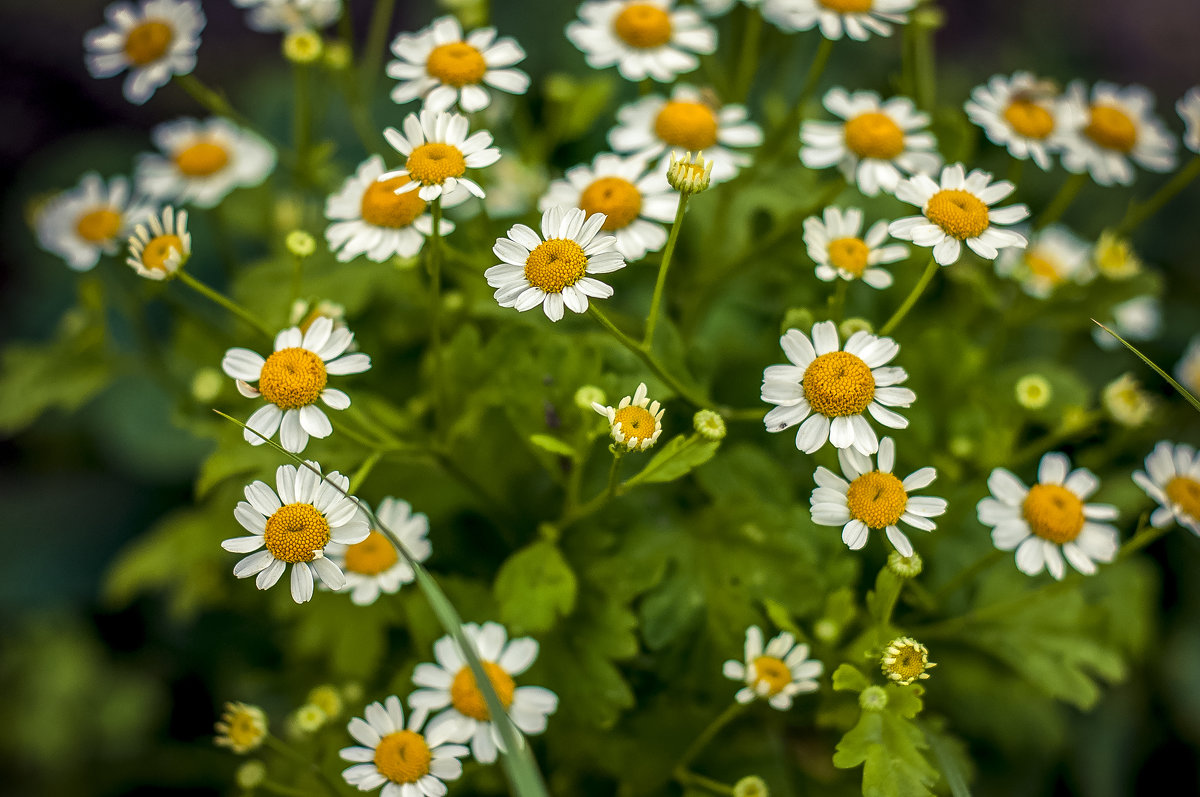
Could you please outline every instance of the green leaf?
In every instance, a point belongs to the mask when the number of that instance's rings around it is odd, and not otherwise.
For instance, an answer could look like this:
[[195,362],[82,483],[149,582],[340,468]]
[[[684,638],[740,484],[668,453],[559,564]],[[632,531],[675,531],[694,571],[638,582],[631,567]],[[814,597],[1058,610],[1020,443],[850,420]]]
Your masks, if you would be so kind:
[[1195,410],[1200,411],[1200,399],[1194,395],[1175,380],[1165,371],[1134,346],[1108,327],[1093,319],[1093,323],[1112,336],[1149,366],[1174,388]]
[[669,441],[640,472],[626,481],[625,486],[630,487],[638,484],[670,482],[680,478],[712,458],[720,444],[716,441],[706,441],[696,435],[687,436],[681,435]]
[[832,683],[835,691],[847,691],[860,692],[870,686],[870,682],[861,671],[849,664],[842,663],[834,673],[832,677]]
[[514,633],[543,632],[553,628],[558,619],[571,613],[575,605],[577,590],[576,576],[556,545],[546,540],[541,540],[516,552],[505,561],[497,575],[494,589],[502,620]]
[[577,456],[576,450],[566,443],[552,436],[543,434],[534,434],[529,437],[529,441],[534,445],[548,452],[573,459]]
[[863,765],[862,794],[866,797],[931,797],[930,787],[938,780],[938,773],[927,760],[924,752],[928,747],[924,733],[912,719],[922,710],[919,687],[900,687],[889,685],[885,688],[888,698],[887,706],[881,711],[863,710],[857,724],[838,742],[833,759],[834,766],[845,769]]

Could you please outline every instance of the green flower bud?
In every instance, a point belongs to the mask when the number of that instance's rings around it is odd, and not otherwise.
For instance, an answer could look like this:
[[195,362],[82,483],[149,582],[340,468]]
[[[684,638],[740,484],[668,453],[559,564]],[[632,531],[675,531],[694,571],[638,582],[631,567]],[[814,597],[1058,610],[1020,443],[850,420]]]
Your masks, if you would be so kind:
[[705,439],[713,442],[722,440],[726,434],[726,426],[724,420],[717,412],[709,410],[700,410],[694,416],[693,421],[695,432]]

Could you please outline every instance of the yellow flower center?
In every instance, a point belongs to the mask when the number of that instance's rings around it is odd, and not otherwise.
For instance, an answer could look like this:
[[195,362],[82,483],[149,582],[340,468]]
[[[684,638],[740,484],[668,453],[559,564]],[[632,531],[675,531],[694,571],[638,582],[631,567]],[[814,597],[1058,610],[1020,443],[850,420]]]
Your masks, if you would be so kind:
[[167,261],[173,252],[178,252],[182,255],[184,248],[183,243],[180,237],[172,234],[164,234],[156,237],[147,242],[143,249],[141,261],[145,268],[154,270],[167,271]]
[[174,31],[166,21],[150,19],[134,27],[128,32],[124,46],[124,52],[131,63],[135,66],[144,66],[161,58],[166,52],[174,38]]
[[582,247],[577,242],[567,239],[555,238],[547,240],[540,244],[532,251],[527,259],[524,269],[525,278],[533,285],[548,293],[560,293],[567,287],[573,285],[586,275],[587,258]]
[[776,657],[768,656],[760,656],[754,660],[755,680],[755,686],[761,683],[768,687],[767,695],[772,696],[781,692],[792,679],[791,673],[785,662]]
[[1025,255],[1026,265],[1032,275],[1047,281],[1053,285],[1062,284],[1064,278],[1057,265],[1053,260],[1040,255],[1036,252],[1030,252]]
[[950,235],[961,240],[980,236],[989,227],[988,208],[984,203],[970,192],[954,189],[944,189],[935,194],[927,203],[924,210],[924,215]]
[[875,391],[875,381],[870,369],[862,359],[848,352],[836,351],[817,356],[805,371],[802,382],[805,397],[815,411],[829,417],[857,415],[865,411],[873,399]]
[[1137,129],[1132,119],[1123,111],[1115,107],[1104,105],[1092,105],[1089,111],[1089,121],[1082,131],[1099,146],[1125,153],[1132,151],[1137,141]]
[[716,116],[709,106],[700,102],[668,101],[659,112],[655,120],[654,129],[657,137],[670,146],[692,151],[699,151],[710,148],[717,143],[718,125]]
[[211,175],[223,169],[229,162],[229,153],[222,145],[209,141],[202,141],[184,148],[174,155],[174,161],[180,172],[190,177],[202,177]]
[[[452,706],[463,715],[484,722],[491,720],[485,699],[476,684],[476,680],[469,666],[464,666],[455,676],[450,689]],[[506,710],[512,705],[515,686],[513,679],[497,664],[485,661],[481,664],[502,705]]]
[[1055,125],[1053,115],[1042,106],[1026,98],[1015,98],[1003,112],[1003,117],[1018,134],[1027,138],[1040,140],[1046,138],[1054,129]]
[[861,239],[854,237],[847,237],[834,240],[828,245],[828,253],[831,264],[835,267],[846,271],[857,277],[861,277],[867,265],[869,254],[869,248]]
[[412,179],[424,185],[442,184],[448,177],[461,177],[465,172],[466,166],[464,156],[457,147],[444,143],[430,142],[415,148],[407,159],[405,167]]
[[392,782],[402,784],[414,783],[429,773],[432,756],[429,746],[422,735],[409,730],[402,730],[384,736],[376,746],[373,761],[378,771]]
[[76,233],[85,240],[94,243],[101,243],[112,239],[119,231],[122,221],[121,214],[107,207],[100,207],[81,216],[78,220],[76,226]]
[[928,652],[922,645],[910,643],[891,646],[882,664],[882,670],[888,679],[906,685],[911,683],[921,678],[928,668]]
[[374,182],[364,191],[360,206],[361,216],[366,223],[379,227],[396,228],[407,227],[426,210],[427,202],[421,199],[417,190],[413,190],[397,195],[395,190],[410,182],[410,177],[402,175],[388,180]]
[[1169,500],[1176,505],[1187,515],[1196,520],[1200,520],[1200,481],[1189,477],[1181,476],[1176,476],[1165,486],[1165,492]]
[[313,561],[316,552],[323,549],[330,539],[330,527],[323,514],[309,503],[293,503],[282,506],[267,519],[264,537],[266,549],[277,559],[290,563]]
[[664,10],[654,5],[646,3],[629,3],[615,18],[613,24],[617,36],[631,47],[642,49],[658,47],[666,44],[671,40],[672,26],[669,14]]
[[345,570],[365,575],[378,575],[395,565],[398,560],[398,554],[386,536],[373,529],[365,540],[349,546],[345,554]]
[[296,409],[315,403],[327,383],[327,373],[324,363],[317,354],[301,347],[291,347],[274,352],[267,359],[261,371],[258,388],[265,399],[283,409]]
[[873,4],[873,0],[818,0],[818,4],[827,9],[841,14],[860,13],[866,13],[872,10]]
[[487,71],[487,64],[479,50],[465,42],[446,43],[435,47],[427,58],[426,69],[429,75],[438,79],[445,84],[457,87],[479,83]]
[[1051,484],[1036,484],[1031,487],[1022,507],[1024,517],[1035,535],[1058,544],[1063,544],[1074,540],[1081,532],[1085,522],[1082,501],[1072,492],[1063,486]]
[[878,112],[866,112],[847,121],[844,130],[844,138],[847,147],[858,157],[888,160],[898,157],[904,150],[904,133],[897,123],[884,113]]
[[877,470],[861,475],[851,483],[847,492],[847,504],[851,516],[865,523],[869,528],[880,529],[897,524],[906,507],[908,496],[900,480],[893,473],[885,473]]
[[217,724],[217,729],[222,734],[218,742],[226,745],[237,752],[247,752],[258,747],[266,735],[264,716],[259,709],[240,703],[227,703],[225,711],[222,716],[222,722]]
[[637,219],[642,205],[642,197],[635,185],[628,180],[618,177],[603,177],[592,182],[582,193],[579,200],[579,205],[589,216],[595,213],[603,213],[607,217],[602,230],[612,230],[625,227]]
[[632,404],[615,411],[613,425],[621,430],[627,444],[631,446],[653,437],[657,424],[654,416],[646,408]]

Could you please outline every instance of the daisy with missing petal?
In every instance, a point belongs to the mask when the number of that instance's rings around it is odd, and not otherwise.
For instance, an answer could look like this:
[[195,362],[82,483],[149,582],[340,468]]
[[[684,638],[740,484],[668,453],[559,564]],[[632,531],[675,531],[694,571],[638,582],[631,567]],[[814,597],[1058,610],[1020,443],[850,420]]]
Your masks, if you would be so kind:
[[842,540],[851,550],[858,550],[865,546],[870,530],[884,530],[889,541],[902,556],[912,556],[914,547],[899,527],[900,522],[922,531],[933,531],[937,525],[930,519],[944,514],[947,508],[946,499],[911,495],[912,491],[928,486],[936,477],[936,469],[926,466],[912,473],[902,481],[893,474],[895,447],[892,438],[886,437],[880,441],[876,466],[872,465],[870,458],[851,448],[839,450],[838,455],[844,479],[822,466],[815,473],[816,486],[810,500],[813,521],[819,525],[843,527]]
[[172,277],[191,255],[191,237],[187,229],[187,212],[183,210],[176,211],[172,206],[166,206],[161,213],[152,215],[146,223],[137,225],[129,239],[129,255],[125,261],[142,277],[159,281]]
[[[414,582],[415,575],[411,567],[399,555],[389,538],[378,529],[372,529],[366,539],[349,546],[331,542],[324,553],[345,573],[346,587],[354,604],[362,606],[373,604],[381,594],[396,594],[403,585]],[[388,529],[397,537],[415,561],[424,562],[431,554],[431,546],[427,536],[429,530],[427,517],[420,513],[413,513],[408,502],[388,497],[379,504],[376,515],[382,526]]]
[[1092,89],[1090,103],[1083,82],[1075,81],[1068,87],[1064,100],[1064,133],[1061,139],[1063,167],[1071,173],[1089,173],[1094,181],[1101,185],[1131,185],[1136,177],[1130,159],[1144,168],[1157,172],[1169,172],[1175,167],[1177,142],[1153,113],[1154,97],[1145,87],[1136,86],[1119,87],[1111,83],[1099,82]]
[[888,238],[886,219],[873,224],[864,237],[860,237],[864,213],[858,208],[848,208],[844,212],[830,205],[824,211],[823,218],[815,216],[805,219],[803,236],[809,256],[816,264],[816,277],[827,282],[840,278],[846,280],[859,279],[874,288],[883,289],[892,285],[892,274],[877,266],[903,260],[908,254],[908,247],[900,244],[881,246]]
[[[285,450],[295,453],[303,451],[310,437],[325,438],[333,431],[327,415],[315,404],[319,400],[332,409],[344,411],[350,404],[350,397],[340,390],[326,387],[328,375],[346,375],[364,372],[371,367],[370,357],[361,353],[344,354],[353,342],[353,335],[347,328],[334,329],[333,321],[326,316],[314,320],[305,333],[296,326],[283,330],[275,338],[273,353],[265,359],[255,352],[244,348],[230,348],[221,362],[224,373],[236,380],[238,392],[248,398],[262,397],[267,403],[251,415],[246,424],[244,439],[252,445],[260,445],[280,431],[280,443]],[[249,382],[259,382],[256,388]]]
[[646,384],[640,383],[633,396],[625,396],[615,408],[603,405],[594,401],[591,408],[608,419],[612,437],[617,444],[622,445],[629,451],[643,451],[654,445],[662,432],[661,420],[665,411],[657,400],[649,403]]
[[989,139],[996,145],[1006,147],[1013,157],[1021,160],[1032,159],[1043,171],[1051,168],[1051,154],[1058,150],[1053,137],[1062,127],[1059,118],[1062,106],[1058,101],[1056,86],[1025,71],[1018,71],[1010,77],[995,75],[984,85],[975,87],[965,105],[965,110],[971,122],[982,128]]
[[729,148],[757,147],[763,140],[761,128],[749,121],[746,106],[730,104],[718,107],[700,91],[687,85],[677,85],[668,100],[660,96],[651,95],[620,108],[617,113],[618,124],[608,134],[609,145],[618,153],[635,153],[640,157],[651,159],[661,155],[657,170],[664,174],[669,170],[671,151],[703,152],[704,157],[713,163],[711,178],[714,182],[723,182],[735,177],[739,170],[751,162],[750,155]]
[[1192,338],[1183,356],[1177,365],[1175,373],[1180,383],[1195,395],[1200,397],[1200,334]]
[[583,2],[578,9],[579,20],[567,24],[566,37],[585,54],[585,60],[590,67],[598,69],[616,65],[621,76],[627,80],[639,81],[649,77],[660,82],[671,82],[679,75],[695,70],[699,65],[698,54],[710,54],[716,50],[717,35],[715,30],[692,8],[674,8],[674,0],[647,0],[643,2],[629,2],[625,0],[601,0],[597,2]]
[[891,36],[893,23],[902,24],[907,21],[907,13],[917,4],[917,0],[790,0],[785,3],[776,3],[780,6],[774,15],[781,18],[783,30],[802,31],[818,26],[825,39],[838,40],[845,36],[853,40],[866,41],[872,33],[881,36]]
[[[413,682],[419,688],[408,697],[410,709],[440,711],[429,723],[429,732],[460,741],[469,740],[472,755],[483,764],[495,761],[501,740],[486,703],[462,652],[451,636],[444,636],[434,644],[435,663],[419,663],[413,673]],[[516,686],[514,678],[527,670],[536,659],[539,648],[537,641],[528,637],[509,640],[504,627],[494,622],[482,624],[466,623],[462,630],[474,646],[493,689],[516,727],[525,734],[536,735],[546,730],[548,716],[557,710],[558,698],[554,692],[539,686]]]
[[1200,455],[1193,446],[1160,441],[1146,458],[1146,472],[1138,471],[1132,474],[1133,481],[1160,505],[1152,514],[1150,519],[1151,525],[1157,528],[1165,528],[1175,521],[1200,536]]
[[343,771],[343,779],[360,791],[369,791],[382,787],[381,797],[441,797],[448,790],[445,782],[458,779],[463,772],[460,758],[468,754],[468,749],[455,741],[446,731],[429,727],[422,730],[429,712],[422,710],[411,711],[406,726],[401,700],[392,694],[383,702],[369,703],[364,712],[364,718],[353,717],[346,728],[359,745],[340,749],[339,757],[354,764]]
[[763,401],[777,405],[766,414],[764,421],[768,432],[779,432],[800,423],[795,446],[806,454],[815,452],[828,441],[841,450],[852,446],[864,456],[878,451],[878,437],[864,415],[868,412],[877,422],[890,428],[905,429],[909,421],[887,407],[909,407],[916,398],[912,390],[898,386],[908,378],[904,368],[886,365],[899,353],[899,346],[892,338],[875,336],[864,331],[855,332],[840,351],[837,329],[832,321],[814,324],[811,339],[797,329],[789,329],[779,340],[790,364],[770,366],[765,369],[761,396]]
[[599,233],[607,218],[602,214],[587,215],[585,211],[577,208],[568,210],[555,206],[544,211],[541,224],[542,237],[524,224],[513,225],[505,238],[498,239],[492,251],[503,262],[484,271],[488,284],[496,289],[494,297],[501,307],[513,307],[521,313],[540,305],[551,322],[563,318],[565,307],[577,313],[586,312],[589,298],[609,298],[614,291],[610,286],[588,275],[613,272],[626,266],[624,259],[615,249],[616,239],[611,235]]
[[794,635],[783,631],[764,646],[763,632],[756,625],[747,628],[744,650],[745,661],[729,660],[723,664],[723,674],[730,679],[747,684],[735,694],[737,703],[748,703],[757,698],[765,698],[774,709],[786,710],[791,709],[795,695],[814,692],[819,688],[816,680],[823,672],[823,663],[814,659],[808,659],[809,647],[805,644],[796,644]]
[[935,136],[927,130],[931,119],[928,114],[917,111],[913,101],[906,97],[894,97],[883,102],[875,91],[859,91],[851,94],[836,86],[826,93],[822,103],[829,112],[846,121],[842,122],[807,121],[802,125],[800,159],[808,169],[821,169],[837,165],[849,182],[854,182],[865,196],[876,196],[881,190],[893,193],[904,174],[933,173],[942,163]]
[[919,246],[932,247],[934,260],[943,267],[954,263],[960,258],[962,242],[983,259],[994,260],[1002,248],[1011,247],[1024,248],[1028,241],[1022,234],[996,226],[1016,223],[1030,215],[1027,206],[1020,204],[994,209],[988,207],[1009,195],[1016,187],[1009,181],[992,182],[992,174],[977,169],[965,175],[963,165],[957,163],[942,169],[940,185],[926,175],[917,175],[901,182],[896,191],[896,198],[922,208],[922,215],[899,219],[889,224],[889,232],[896,238],[912,241]]
[[1061,580],[1065,575],[1064,558],[1079,572],[1088,575],[1096,572],[1096,562],[1111,562],[1120,548],[1116,526],[1101,521],[1116,520],[1118,513],[1117,507],[1106,504],[1084,504],[1099,486],[1099,481],[1089,470],[1081,468],[1070,471],[1070,461],[1063,453],[1052,452],[1042,456],[1038,472],[1038,482],[1029,488],[1011,472],[1003,468],[993,470],[987,482],[992,496],[981,499],[977,507],[979,522],[992,527],[993,544],[1000,550],[1016,550],[1016,566],[1022,572],[1033,577],[1046,568],[1055,579]]
[[94,267],[102,254],[115,255],[133,226],[153,214],[153,206],[141,201],[131,201],[129,179],[115,176],[107,184],[97,173],[89,172],[82,177],[77,187],[56,195],[38,212],[35,223],[38,240],[42,248],[62,258],[72,270],[87,271]]
[[647,172],[646,160],[636,157],[623,158],[612,154],[601,154],[596,156],[591,166],[577,165],[567,170],[564,179],[554,181],[539,202],[539,207],[543,212],[554,206],[581,208],[587,215],[603,214],[606,219],[600,230],[616,237],[616,250],[628,261],[637,261],[651,251],[658,251],[665,245],[668,235],[662,223],[673,222],[679,197],[669,185],[663,172],[654,168]]
[[307,30],[318,30],[335,22],[342,13],[342,0],[233,0],[233,4],[238,7],[251,9],[247,17],[247,24],[253,30],[260,32],[285,32]]
[[387,65],[387,75],[400,81],[390,95],[398,105],[420,98],[424,99],[423,108],[430,111],[446,111],[456,103],[468,113],[481,110],[490,104],[489,86],[511,94],[525,94],[531,80],[526,73],[513,67],[525,59],[525,52],[514,39],[505,37],[497,40],[495,27],[478,28],[465,37],[459,21],[453,16],[444,16],[434,21],[429,27],[414,34],[402,33],[392,42],[391,50],[398,58]]
[[257,134],[220,117],[213,117],[204,121],[186,118],[158,125],[152,132],[152,139],[162,153],[144,153],[138,157],[135,178],[139,191],[157,199],[192,204],[206,209],[215,206],[236,188],[258,186],[274,170],[276,155],[274,148]]
[[477,131],[468,137],[469,123],[466,117],[452,113],[424,111],[419,114],[409,114],[403,122],[404,134],[394,128],[385,128],[384,135],[390,145],[406,158],[405,167],[384,173],[377,179],[388,180],[405,176],[410,180],[395,189],[398,194],[417,190],[421,199],[428,202],[446,196],[454,198],[457,191],[464,189],[482,200],[485,195],[481,187],[472,180],[463,176],[467,168],[483,168],[493,164],[501,158],[499,149],[492,146],[493,138],[486,130]]
[[[433,221],[426,201],[413,191],[396,193],[398,189],[410,183],[409,175],[380,180],[385,171],[383,158],[376,154],[361,163],[355,173],[346,179],[340,190],[326,198],[325,216],[331,221],[325,234],[329,246],[340,262],[348,262],[361,255],[374,262],[383,262],[392,256],[413,257],[420,251],[426,238],[433,233]],[[465,191],[458,191],[451,195],[442,197],[442,207],[450,207],[468,199],[470,195]],[[454,230],[454,223],[443,218],[441,234],[446,235]]]
[[277,492],[261,481],[255,481],[244,489],[246,501],[238,502],[233,515],[251,535],[224,540],[221,547],[230,552],[250,554],[237,563],[233,572],[238,579],[257,575],[256,586],[263,591],[276,583],[290,563],[292,567],[290,582],[292,598],[299,604],[311,599],[314,587],[313,572],[331,589],[338,590],[345,586],[345,578],[338,566],[324,556],[324,549],[331,542],[350,544],[362,541],[370,532],[354,499],[343,494],[349,485],[349,478],[335,471],[322,478],[318,462],[308,462],[312,467],[279,466],[276,474]]
[[121,0],[106,7],[105,14],[108,24],[90,31],[83,37],[87,52],[85,60],[89,73],[96,78],[111,77],[127,69],[129,73],[123,85],[123,93],[127,100],[138,105],[145,103],[156,89],[166,84],[175,75],[189,74],[195,66],[200,34],[205,25],[205,17],[198,0],[143,0],[137,10],[131,3]]
[[1085,284],[1093,280],[1094,274],[1091,264],[1091,247],[1063,226],[1052,225],[1034,234],[1026,250],[1009,248],[1002,252],[994,263],[997,274],[1018,280],[1026,294],[1041,299],[1046,299],[1060,286],[1066,283]]
[[1200,85],[1190,89],[1175,105],[1177,112],[1185,124],[1185,132],[1183,138],[1183,142],[1186,148],[1196,153],[1200,153]]

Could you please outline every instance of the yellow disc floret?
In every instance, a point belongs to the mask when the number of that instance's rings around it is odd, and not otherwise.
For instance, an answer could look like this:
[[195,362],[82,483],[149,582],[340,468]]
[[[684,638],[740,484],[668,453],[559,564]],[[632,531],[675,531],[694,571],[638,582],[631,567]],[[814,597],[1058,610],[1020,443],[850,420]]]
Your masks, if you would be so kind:
[[616,410],[614,416],[613,425],[614,429],[619,429],[624,439],[625,444],[632,448],[638,445],[642,441],[651,439],[656,431],[657,422],[654,416],[646,408],[632,404]]
[[119,232],[122,221],[121,214],[107,207],[100,207],[82,215],[76,223],[76,233],[85,240],[92,243],[102,243],[111,239]]
[[1093,105],[1089,110],[1089,122],[1083,129],[1084,134],[1101,147],[1128,154],[1134,149],[1137,139],[1137,129],[1132,119],[1121,109],[1106,105]]
[[1180,508],[1183,513],[1196,520],[1200,520],[1200,481],[1186,476],[1176,476],[1169,481],[1164,490],[1169,501]]
[[1062,544],[1073,541],[1082,531],[1085,521],[1082,501],[1072,492],[1061,485],[1049,484],[1036,484],[1031,487],[1022,505],[1023,515],[1034,535],[1058,544]]
[[211,175],[225,168],[229,161],[229,153],[222,145],[209,141],[200,141],[182,149],[174,154],[174,161],[180,172],[189,177],[202,177]]
[[[464,666],[454,677],[450,690],[452,706],[463,715],[485,723],[491,719],[484,697],[477,686],[475,678],[469,666]],[[515,687],[513,679],[497,663],[484,661],[482,666],[501,704],[506,710],[512,705]]]
[[400,228],[408,226],[426,210],[427,202],[421,199],[417,190],[412,190],[396,195],[395,190],[410,182],[410,177],[403,175],[386,180],[373,182],[363,193],[360,206],[361,216],[365,222],[377,227]]
[[181,256],[184,251],[183,243],[180,237],[172,234],[164,234],[153,238],[145,244],[141,258],[143,266],[148,269],[163,271],[168,271],[167,261],[173,252],[178,252]]
[[1003,117],[1011,126],[1015,132],[1024,137],[1039,140],[1044,139],[1053,132],[1055,125],[1053,115],[1042,106],[1026,98],[1019,98],[1013,100],[1004,110]]
[[908,497],[901,481],[893,474],[876,470],[859,476],[849,486],[847,493],[847,504],[850,515],[866,524],[869,528],[880,529],[895,525],[900,519],[906,508]]
[[617,36],[629,46],[640,49],[647,49],[663,46],[671,40],[672,26],[670,15],[660,7],[647,3],[630,3],[614,18],[613,27]]
[[265,547],[276,559],[290,563],[313,561],[316,552],[322,550],[330,539],[330,526],[323,514],[309,503],[293,503],[282,506],[267,519],[264,537]]
[[442,184],[448,177],[460,177],[465,173],[466,165],[462,152],[455,146],[437,142],[429,142],[416,147],[408,156],[405,167],[412,179],[424,185]]
[[426,69],[429,75],[448,85],[459,87],[470,84],[477,84],[482,80],[487,70],[487,64],[479,50],[469,44],[460,41],[440,45],[434,48],[427,58]]
[[262,744],[267,734],[267,723],[265,714],[260,708],[239,702],[227,702],[220,720],[214,725],[218,734],[214,740],[216,745],[229,748],[235,753],[242,754],[257,748]]
[[401,730],[384,736],[376,746],[373,762],[378,771],[392,783],[407,784],[415,783],[430,772],[432,756],[428,743],[422,735],[409,730]]
[[319,397],[327,382],[327,373],[324,363],[317,354],[301,347],[291,347],[274,352],[267,359],[261,371],[258,388],[266,400],[284,409],[297,409],[314,403]]
[[944,189],[933,195],[926,204],[923,214],[940,227],[946,234],[962,240],[979,236],[989,227],[988,207],[977,197],[968,191],[953,189]]
[[831,265],[848,272],[856,277],[861,277],[868,264],[869,248],[861,239],[854,237],[847,237],[834,240],[828,246],[828,253]]
[[845,351],[835,351],[818,356],[806,369],[802,381],[805,397],[815,411],[829,417],[858,415],[867,409],[874,397],[875,391],[875,381],[870,369],[860,357]]
[[755,681],[754,686],[757,690],[760,684],[766,687],[766,696],[773,696],[781,692],[792,680],[792,674],[784,661],[776,657],[770,656],[760,656],[753,661]]
[[924,680],[929,678],[928,670],[938,665],[928,661],[928,650],[924,645],[909,637],[903,637],[892,641],[885,650],[881,660],[881,670],[888,679],[901,685],[908,685],[918,680]]
[[878,112],[866,112],[847,121],[844,130],[844,137],[847,148],[860,158],[890,160],[895,158],[904,152],[904,133],[897,123],[884,113]]
[[818,4],[823,7],[832,11],[843,14],[859,14],[869,12],[873,6],[873,0],[818,0]]
[[606,214],[606,219],[602,227],[603,231],[624,228],[638,218],[642,204],[642,197],[636,186],[628,180],[618,177],[602,177],[591,183],[581,194],[578,205],[589,216],[596,213]]
[[161,58],[167,51],[174,38],[174,31],[166,21],[151,19],[138,24],[128,31],[124,45],[124,52],[131,63],[135,66],[144,66]]
[[547,293],[561,293],[566,287],[574,285],[586,275],[587,258],[582,247],[574,240],[554,238],[545,241],[537,246],[530,254],[524,267],[524,276],[531,284]]
[[350,572],[374,576],[386,571],[397,563],[398,555],[394,547],[382,533],[372,529],[366,539],[358,543],[350,545],[345,552],[345,569]]
[[713,147],[717,143],[718,131],[717,117],[709,106],[700,102],[670,101],[665,104],[656,117],[654,125],[655,136],[670,146],[680,148],[690,151],[699,151]]

